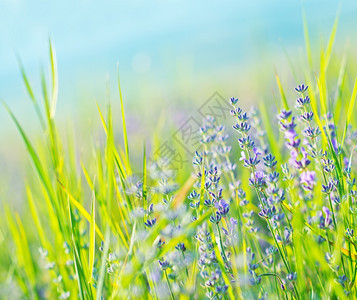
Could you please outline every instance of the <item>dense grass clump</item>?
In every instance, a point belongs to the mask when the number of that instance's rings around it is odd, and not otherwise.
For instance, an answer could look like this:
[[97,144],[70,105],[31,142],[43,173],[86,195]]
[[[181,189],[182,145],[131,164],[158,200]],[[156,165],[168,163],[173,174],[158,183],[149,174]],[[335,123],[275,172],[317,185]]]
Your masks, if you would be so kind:
[[91,148],[92,158],[84,161],[78,155],[73,140],[69,139],[64,147],[54,121],[57,98],[56,64],[51,46],[52,85],[50,90],[43,79],[43,108],[38,102],[22,68],[23,77],[45,134],[38,148],[34,146],[12,112],[8,110],[23,139],[33,166],[33,171],[26,184],[27,205],[21,216],[6,206],[1,231],[3,239],[1,265],[4,284],[0,285],[2,296],[11,298],[108,299],[120,298],[197,299],[312,299],[357,297],[356,282],[357,241],[355,235],[357,204],[355,147],[357,142],[357,132],[353,125],[353,112],[357,89],[356,81],[351,87],[344,62],[337,77],[327,73],[332,44],[331,39],[327,50],[322,52],[318,77],[312,81],[311,70],[306,71],[305,83],[295,86],[296,99],[288,99],[278,77],[278,84],[282,101],[275,114],[270,110],[260,111],[256,109],[244,112],[237,98],[230,98],[232,125],[236,133],[228,137],[225,127],[207,115],[200,130],[200,150],[194,153],[191,176],[184,182],[177,182],[176,173],[160,162],[160,158],[149,160],[144,149],[141,173],[133,172],[121,96],[124,148],[120,147],[114,137],[111,108],[107,106],[105,114],[98,108],[106,143]]

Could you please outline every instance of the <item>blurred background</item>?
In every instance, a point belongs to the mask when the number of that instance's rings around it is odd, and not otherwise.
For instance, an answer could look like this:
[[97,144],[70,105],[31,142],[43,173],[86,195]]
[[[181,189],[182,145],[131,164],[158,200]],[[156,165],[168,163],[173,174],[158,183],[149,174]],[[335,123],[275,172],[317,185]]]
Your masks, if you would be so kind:
[[[92,142],[91,132],[101,131],[96,102],[103,108],[108,101],[113,102],[114,116],[119,127],[121,120],[116,74],[118,62],[131,147],[142,151],[142,140],[157,133],[168,136],[201,106],[213,93],[218,92],[225,98],[240,97],[243,107],[266,100],[269,105],[274,105],[274,98],[277,93],[275,73],[279,75],[287,91],[303,79],[303,67],[306,63],[303,22],[304,11],[312,44],[317,61],[321,47],[325,47],[338,10],[340,15],[334,50],[353,54],[352,50],[356,39],[357,17],[357,1],[302,0],[278,1],[222,1],[218,2],[165,0],[157,1],[104,1],[99,4],[89,1],[42,1],[0,0],[0,99],[9,105],[31,136],[36,136],[39,126],[20,74],[16,54],[20,56],[36,95],[41,97],[40,72],[43,67],[49,79],[49,60],[48,41],[50,37],[56,49],[59,81],[59,97],[56,118],[64,132],[73,125],[77,132],[79,148],[84,153],[88,144]],[[0,105],[0,196],[11,195],[23,182],[22,175],[28,163],[25,149],[16,130],[4,108]]]

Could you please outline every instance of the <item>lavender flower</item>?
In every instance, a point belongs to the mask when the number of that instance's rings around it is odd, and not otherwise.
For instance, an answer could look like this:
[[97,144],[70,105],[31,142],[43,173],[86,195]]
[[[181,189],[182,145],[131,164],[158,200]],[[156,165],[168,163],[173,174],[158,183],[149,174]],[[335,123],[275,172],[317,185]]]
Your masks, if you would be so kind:
[[234,105],[238,102],[238,98],[236,98],[232,97],[230,100],[231,104]]
[[156,218],[152,218],[154,219],[149,220],[151,219],[147,219],[146,223],[145,221],[144,223],[146,227],[151,228],[156,224]]
[[263,158],[264,162],[264,165],[270,168],[274,168],[276,166],[277,162],[275,159],[275,155],[274,157],[271,153],[269,154]]
[[221,216],[219,212],[215,212],[217,213],[215,215],[211,215],[209,221],[210,219],[210,222],[214,224],[218,224],[220,222],[221,218]]
[[257,214],[261,217],[267,219],[271,219],[277,212],[276,207],[274,206],[266,208],[262,208],[260,212]]
[[319,212],[319,226],[320,228],[325,229],[329,228],[332,223],[332,214],[330,210],[326,207],[322,207],[323,213],[321,212]]
[[304,93],[308,88],[308,86],[306,86],[303,84],[299,85],[297,86],[299,87],[295,87],[295,90],[299,93]]
[[301,115],[301,119],[307,122],[310,122],[312,119],[314,114],[312,113],[314,112],[305,112]]
[[293,111],[287,111],[283,109],[278,116],[278,119],[281,120],[286,120],[291,116],[292,112]]
[[338,184],[338,181],[331,181],[326,184],[328,185],[322,185],[322,192],[326,194],[331,194],[332,192]]
[[306,172],[302,172],[300,176],[300,182],[305,190],[312,191],[314,186],[316,183],[316,173],[313,171],[304,171]]
[[297,273],[295,272],[293,273],[289,273],[286,277],[287,280],[290,281],[296,281],[297,277]]
[[168,261],[164,260],[160,261],[162,260],[158,260],[159,265],[162,270],[164,271],[168,269],[169,267],[170,269],[170,263]]
[[220,199],[222,200],[219,200],[219,202],[216,202],[215,206],[218,210],[218,213],[223,217],[224,217],[228,214],[229,210],[229,205],[224,199]]
[[[304,97],[306,98],[298,98],[296,102],[297,102],[297,104],[298,108],[302,108],[309,104],[310,103],[310,99],[309,96]],[[307,87],[305,90],[306,92]]]
[[178,251],[185,252],[186,250],[186,248],[184,243],[179,242],[175,247],[175,249],[180,250]]
[[251,174],[251,178],[249,180],[249,184],[254,187],[259,188],[261,188],[265,186],[266,184],[265,178],[266,176],[263,171],[257,171]]

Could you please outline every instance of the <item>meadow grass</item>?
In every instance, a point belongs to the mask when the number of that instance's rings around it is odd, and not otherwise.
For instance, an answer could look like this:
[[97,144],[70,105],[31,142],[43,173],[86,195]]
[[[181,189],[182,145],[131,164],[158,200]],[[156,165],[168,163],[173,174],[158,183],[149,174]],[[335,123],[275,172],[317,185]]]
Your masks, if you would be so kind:
[[[201,147],[193,156],[192,176],[177,182],[176,173],[159,157],[149,160],[145,146],[130,150],[119,77],[118,82],[121,110],[123,146],[118,144],[114,130],[111,106],[97,107],[106,143],[92,146],[90,159],[79,158],[74,135],[69,135],[63,141],[55,122],[58,89],[56,57],[50,42],[50,83],[42,76],[42,104],[33,91],[20,60],[20,71],[44,134],[35,147],[13,112],[5,105],[23,140],[34,170],[25,180],[26,201],[21,214],[5,203],[1,227],[1,294],[2,298],[51,299],[153,299],[286,299],[357,298],[356,275],[357,244],[354,231],[356,222],[355,149],[357,137],[353,115],[357,91],[357,81],[349,76],[347,59],[338,60],[340,67],[337,72],[329,68],[337,25],[336,21],[326,48],[321,50],[318,72],[314,72],[312,53],[306,23],[304,28],[308,63],[302,83],[296,83],[297,100],[288,98],[290,91],[282,85],[283,80],[276,74],[277,85],[280,95],[275,112],[264,103],[258,108],[244,113],[237,98],[230,99],[233,128],[238,132],[230,137],[215,118],[206,116],[200,130]],[[142,152],[140,173],[133,170],[132,159]]]

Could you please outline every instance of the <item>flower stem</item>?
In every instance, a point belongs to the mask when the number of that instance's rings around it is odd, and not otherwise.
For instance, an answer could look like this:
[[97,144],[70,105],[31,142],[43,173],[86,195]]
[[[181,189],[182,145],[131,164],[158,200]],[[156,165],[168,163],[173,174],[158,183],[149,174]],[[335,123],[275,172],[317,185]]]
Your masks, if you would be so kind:
[[164,272],[167,283],[170,293],[171,297],[172,300],[175,300],[174,294],[173,294],[171,286],[169,280],[166,270],[164,270]]

